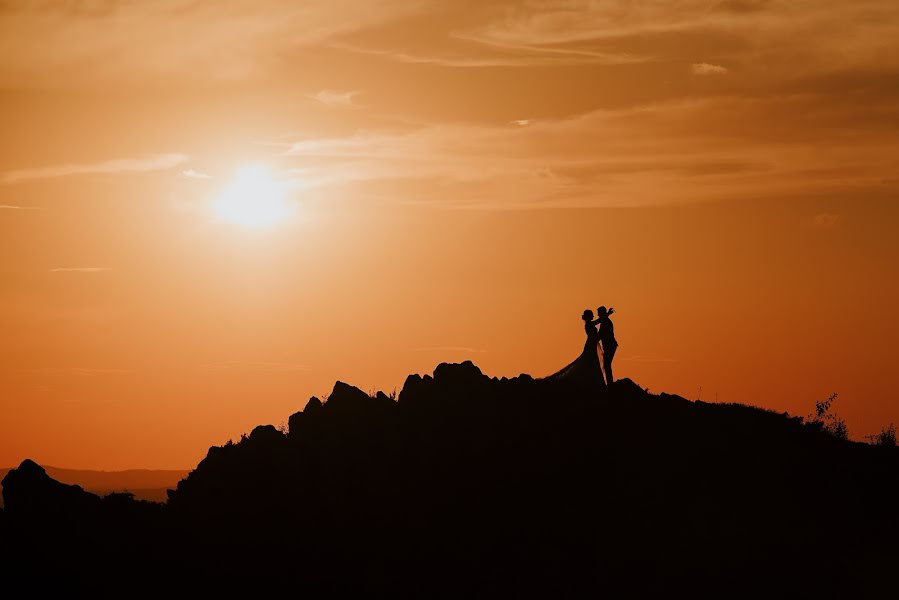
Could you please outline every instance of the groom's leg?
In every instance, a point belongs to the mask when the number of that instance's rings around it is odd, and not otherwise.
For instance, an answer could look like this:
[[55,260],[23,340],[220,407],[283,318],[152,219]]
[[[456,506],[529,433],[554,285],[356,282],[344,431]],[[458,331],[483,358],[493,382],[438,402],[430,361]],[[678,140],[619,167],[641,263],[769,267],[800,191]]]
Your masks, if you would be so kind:
[[604,369],[606,380],[607,385],[611,385],[614,381],[612,366],[612,362],[614,357],[615,352],[618,348],[611,348],[607,351],[604,350],[603,359],[604,365]]
[[605,358],[604,351],[601,344],[597,344],[597,350],[598,358],[600,369],[600,385],[605,386],[605,383],[603,366],[605,363]]

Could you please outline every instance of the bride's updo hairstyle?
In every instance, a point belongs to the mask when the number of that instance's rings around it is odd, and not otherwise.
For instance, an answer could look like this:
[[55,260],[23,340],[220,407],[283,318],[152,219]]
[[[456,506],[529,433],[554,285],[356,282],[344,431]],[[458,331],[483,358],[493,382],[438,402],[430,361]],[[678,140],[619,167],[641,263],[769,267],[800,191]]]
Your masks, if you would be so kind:
[[593,319],[593,314],[592,310],[588,309],[585,309],[582,315],[582,320],[587,321],[592,321]]

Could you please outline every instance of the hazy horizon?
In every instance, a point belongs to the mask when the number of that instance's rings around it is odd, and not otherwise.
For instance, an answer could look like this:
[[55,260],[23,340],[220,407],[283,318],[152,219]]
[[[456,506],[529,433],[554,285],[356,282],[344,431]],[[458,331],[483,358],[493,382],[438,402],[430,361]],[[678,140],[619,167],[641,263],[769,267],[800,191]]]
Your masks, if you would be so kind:
[[70,469],[188,469],[207,451],[263,423],[279,424],[340,380],[365,390],[399,390],[409,373],[431,373],[438,363],[471,360],[490,376],[549,375],[576,357],[583,346],[582,310],[615,306],[616,373],[652,390],[807,415],[833,391],[854,440],[899,420],[899,372],[893,364],[899,265],[899,176],[899,4],[885,0],[691,0],[676,2],[338,0],[298,2],[151,2],[3,3],[0,7],[0,124],[7,140],[0,150],[0,464],[15,468],[25,457]]

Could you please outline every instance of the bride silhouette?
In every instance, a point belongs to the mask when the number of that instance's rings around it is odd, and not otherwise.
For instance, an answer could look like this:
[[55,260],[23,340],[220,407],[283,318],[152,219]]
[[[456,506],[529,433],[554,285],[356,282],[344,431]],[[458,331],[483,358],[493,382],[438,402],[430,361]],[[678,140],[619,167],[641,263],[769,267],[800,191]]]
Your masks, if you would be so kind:
[[598,347],[600,336],[597,326],[601,321],[600,319],[594,320],[593,310],[587,309],[582,314],[586,336],[584,348],[580,356],[571,363],[550,377],[553,378],[582,381],[599,385],[604,385],[604,378],[598,352]]

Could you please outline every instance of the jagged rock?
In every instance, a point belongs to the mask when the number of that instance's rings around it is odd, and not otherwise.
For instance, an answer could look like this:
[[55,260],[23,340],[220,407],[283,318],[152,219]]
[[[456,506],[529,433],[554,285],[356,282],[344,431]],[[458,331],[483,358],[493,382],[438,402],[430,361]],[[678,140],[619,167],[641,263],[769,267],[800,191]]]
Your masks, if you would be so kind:
[[488,379],[483,374],[480,369],[469,360],[462,363],[440,363],[436,368],[434,372],[434,381],[439,384],[444,385],[456,386],[477,384]]
[[80,486],[63,484],[51,478],[41,466],[29,459],[25,459],[18,468],[10,470],[2,481],[4,503],[10,517],[25,518],[33,517],[46,519],[61,518],[84,512],[92,513],[100,508],[101,498],[85,491]]
[[319,412],[323,407],[321,400],[317,397],[313,396],[309,400],[304,408],[302,412],[307,415],[315,414]]
[[301,430],[305,415],[303,411],[299,411],[289,416],[288,421],[288,436],[291,437],[296,436]]
[[251,432],[248,440],[251,445],[270,445],[277,444],[284,441],[284,435],[272,425],[261,425],[254,428]]
[[382,391],[378,391],[374,399],[375,403],[380,407],[378,408],[390,409],[395,408],[396,402],[388,396]]
[[354,412],[362,408],[370,401],[370,397],[366,393],[355,387],[340,381],[337,381],[324,406],[326,412],[331,413],[336,413]]
[[377,398],[373,398],[359,389],[339,381],[335,385],[324,407],[325,414],[348,415],[359,415],[390,408],[394,403],[385,396],[387,403],[381,401]]
[[631,398],[638,398],[647,395],[647,392],[632,380],[628,378],[615,380],[611,386],[610,386],[615,394],[619,396]]
[[[209,459],[214,460],[220,453],[224,451],[224,448],[219,446],[212,446],[207,450],[207,454],[205,459]],[[229,445],[234,442],[229,441]]]
[[401,404],[408,403],[425,392],[433,383],[433,378],[429,375],[422,376],[417,374],[410,374],[406,379],[397,401]]

